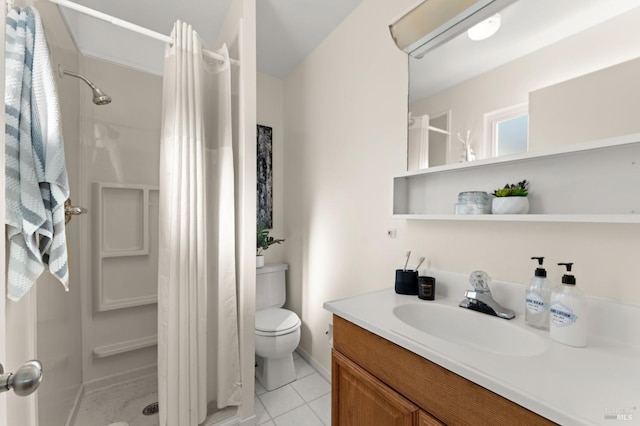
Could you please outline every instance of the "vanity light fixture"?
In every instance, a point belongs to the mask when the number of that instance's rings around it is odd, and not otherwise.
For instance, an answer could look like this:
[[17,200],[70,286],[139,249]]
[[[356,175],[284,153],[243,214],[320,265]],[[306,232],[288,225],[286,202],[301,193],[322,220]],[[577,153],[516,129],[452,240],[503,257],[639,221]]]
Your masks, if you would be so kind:
[[500,27],[501,23],[501,17],[499,13],[496,14],[470,28],[467,32],[469,38],[474,41],[479,41],[484,40],[492,36],[497,32]]
[[478,24],[492,20],[496,13],[518,0],[420,0],[417,5],[390,23],[389,28],[392,37],[397,47],[413,57],[420,59],[423,55],[463,33]]

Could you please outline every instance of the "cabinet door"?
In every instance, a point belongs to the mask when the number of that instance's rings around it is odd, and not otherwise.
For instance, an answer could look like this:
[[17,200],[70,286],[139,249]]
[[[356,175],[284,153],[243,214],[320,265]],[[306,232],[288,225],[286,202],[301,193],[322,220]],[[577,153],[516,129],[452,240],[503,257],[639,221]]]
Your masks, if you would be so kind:
[[434,417],[427,413],[427,412],[420,410],[419,415],[419,420],[418,425],[421,426],[446,426],[441,422]]
[[332,426],[356,426],[369,425],[392,426],[414,426],[418,424],[418,408],[403,397],[337,351],[332,350]]

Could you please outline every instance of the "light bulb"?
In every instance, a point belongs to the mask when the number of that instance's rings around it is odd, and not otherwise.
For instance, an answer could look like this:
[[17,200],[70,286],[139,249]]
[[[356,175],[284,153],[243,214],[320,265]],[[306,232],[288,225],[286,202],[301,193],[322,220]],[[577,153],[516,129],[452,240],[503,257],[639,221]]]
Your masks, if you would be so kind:
[[495,34],[498,30],[500,26],[501,22],[501,17],[499,13],[494,15],[470,28],[467,33],[469,38],[474,41],[478,41],[486,39],[490,37]]

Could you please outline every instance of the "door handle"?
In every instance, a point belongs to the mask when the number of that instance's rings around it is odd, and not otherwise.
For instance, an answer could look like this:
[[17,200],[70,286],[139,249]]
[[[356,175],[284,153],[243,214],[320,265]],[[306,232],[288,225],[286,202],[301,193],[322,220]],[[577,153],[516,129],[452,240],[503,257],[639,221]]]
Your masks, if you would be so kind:
[[16,374],[12,373],[5,373],[2,364],[0,364],[0,392],[5,392],[13,389],[18,396],[26,396],[36,391],[42,381],[42,364],[37,360],[30,360],[17,369]]

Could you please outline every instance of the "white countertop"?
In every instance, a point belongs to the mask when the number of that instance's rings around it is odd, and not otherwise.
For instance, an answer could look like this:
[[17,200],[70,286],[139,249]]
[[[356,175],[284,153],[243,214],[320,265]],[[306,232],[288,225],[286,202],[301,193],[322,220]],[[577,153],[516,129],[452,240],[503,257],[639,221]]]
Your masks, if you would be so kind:
[[[397,295],[392,288],[357,296],[324,303],[325,309],[420,356],[433,362],[555,422],[564,425],[585,425],[640,424],[640,307],[596,299],[588,299],[588,344],[584,349],[566,346],[552,340],[547,332],[534,329],[524,323],[523,309],[525,286],[495,281],[491,287],[495,299],[504,306],[516,310],[516,318],[507,322],[511,326],[526,329],[543,339],[544,350],[540,354],[529,356],[507,356],[473,348],[435,337],[406,324],[394,315],[394,308],[404,304],[421,304],[427,309],[432,304],[455,306],[463,299],[467,276],[445,272],[428,271],[437,279],[436,301],[419,300],[417,296]],[[484,314],[458,308],[464,315],[461,320]],[[618,414],[627,415],[625,420],[614,418]],[[490,317],[496,321],[508,321],[495,317]]]

